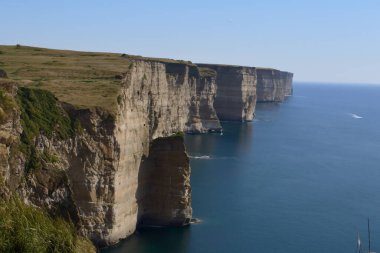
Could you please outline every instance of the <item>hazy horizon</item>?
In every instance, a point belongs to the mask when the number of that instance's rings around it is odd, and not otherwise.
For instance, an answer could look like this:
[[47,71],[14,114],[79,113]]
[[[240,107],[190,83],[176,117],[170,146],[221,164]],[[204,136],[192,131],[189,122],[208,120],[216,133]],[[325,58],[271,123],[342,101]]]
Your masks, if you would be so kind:
[[42,0],[37,2],[4,0],[2,4],[3,21],[0,25],[1,33],[0,44],[9,45],[17,44],[58,49],[123,53],[153,57],[189,60],[193,62],[254,66],[274,68],[295,73],[295,82],[353,83],[380,84],[380,34],[377,29],[380,22],[380,2],[372,0],[362,1],[336,1],[300,2],[292,0],[285,1],[273,0],[263,2],[239,1],[203,1],[181,2],[170,0],[162,2],[148,1],[125,2],[120,0],[109,2],[99,1],[77,1],[53,2]]

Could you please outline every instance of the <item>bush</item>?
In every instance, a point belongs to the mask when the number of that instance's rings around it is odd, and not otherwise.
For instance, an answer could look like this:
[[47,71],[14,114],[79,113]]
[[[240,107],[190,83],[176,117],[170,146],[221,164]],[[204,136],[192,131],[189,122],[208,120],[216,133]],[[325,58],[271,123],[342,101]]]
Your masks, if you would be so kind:
[[177,132],[173,134],[169,137],[179,137],[184,138],[184,132]]
[[8,201],[0,200],[0,252],[16,252],[31,253],[38,252],[43,253],[58,252],[62,253],[81,252],[96,252],[95,248],[89,240],[77,235],[73,225],[61,219],[53,219],[48,216],[41,210],[25,204],[18,198],[12,198]]

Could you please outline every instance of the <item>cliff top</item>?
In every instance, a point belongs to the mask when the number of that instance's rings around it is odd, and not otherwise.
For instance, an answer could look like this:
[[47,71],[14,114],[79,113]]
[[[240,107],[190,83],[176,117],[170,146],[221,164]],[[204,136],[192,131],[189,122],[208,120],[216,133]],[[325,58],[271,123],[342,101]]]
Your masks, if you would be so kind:
[[293,73],[285,71],[283,71],[276,69],[268,67],[254,67],[250,66],[234,65],[221,64],[203,63],[195,63],[197,66],[210,68],[214,67],[231,68],[251,68],[259,70],[276,71],[284,73],[288,73],[293,74]]
[[236,65],[220,64],[204,63],[194,63],[198,66],[205,67],[220,67],[237,68],[250,68],[254,69],[257,67],[248,66]]
[[286,73],[293,74],[292,72],[284,71],[282,71],[277,69],[266,67],[256,67],[257,70],[273,71],[281,72],[282,73]]
[[4,46],[0,45],[0,69],[5,70],[8,76],[7,81],[16,81],[19,85],[35,88],[45,89],[50,91],[61,101],[69,103],[81,108],[95,107],[96,106],[101,107],[109,111],[113,111],[117,104],[117,97],[121,86],[120,75],[128,70],[133,60],[141,60],[168,63],[175,63],[196,66],[190,62],[169,59],[155,58],[148,58],[140,56],[112,53],[88,52],[65,50],[59,50],[25,46],[20,45]]

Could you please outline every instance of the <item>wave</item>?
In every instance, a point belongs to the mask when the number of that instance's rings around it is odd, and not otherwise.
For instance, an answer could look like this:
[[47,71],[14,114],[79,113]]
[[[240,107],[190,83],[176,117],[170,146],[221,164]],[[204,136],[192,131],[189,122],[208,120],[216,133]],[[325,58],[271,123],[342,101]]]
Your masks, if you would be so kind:
[[202,155],[204,156],[189,156],[190,158],[195,159],[211,159],[211,157],[207,155]]
[[363,117],[356,114],[350,113],[349,114],[350,116],[355,119],[362,119]]
[[231,156],[213,156],[205,155],[197,156],[193,156],[189,155],[189,158],[192,159],[200,159],[207,160],[211,159],[216,160],[233,160],[237,159],[237,157]]

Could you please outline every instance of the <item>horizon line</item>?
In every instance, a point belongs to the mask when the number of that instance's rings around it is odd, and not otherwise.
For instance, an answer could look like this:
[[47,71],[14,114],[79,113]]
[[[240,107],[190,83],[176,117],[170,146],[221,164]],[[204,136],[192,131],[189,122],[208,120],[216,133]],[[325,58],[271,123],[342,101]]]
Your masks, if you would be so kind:
[[296,84],[314,84],[331,85],[380,85],[380,83],[374,83],[362,82],[338,81],[307,81],[297,80],[293,80],[293,83]]

